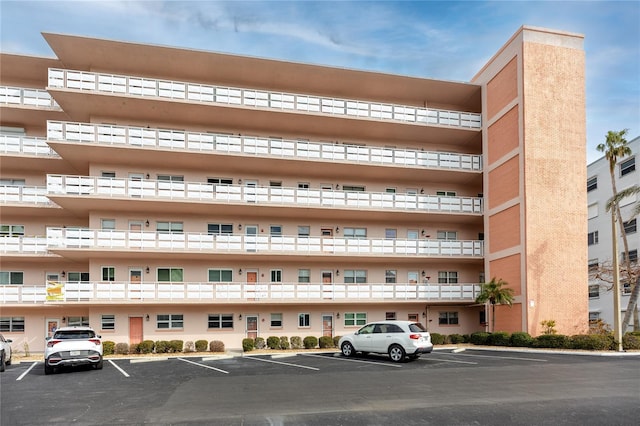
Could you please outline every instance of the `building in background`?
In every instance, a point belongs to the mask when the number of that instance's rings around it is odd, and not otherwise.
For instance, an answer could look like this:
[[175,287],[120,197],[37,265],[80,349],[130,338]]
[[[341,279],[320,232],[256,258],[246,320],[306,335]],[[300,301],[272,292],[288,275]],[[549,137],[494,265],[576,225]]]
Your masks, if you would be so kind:
[[[611,212],[607,212],[606,208],[607,202],[612,198],[612,186],[608,160],[604,156],[587,166],[588,224],[588,245],[590,277],[589,282],[589,318],[592,322],[600,319],[613,329],[614,323],[612,284],[607,271],[611,269],[612,256],[612,237]],[[640,147],[640,136],[628,142],[632,155],[618,159],[615,172],[616,186],[618,193],[635,185],[640,185],[640,177],[636,164]],[[629,249],[629,260],[637,266],[640,244],[640,234],[637,229],[637,217],[632,217],[632,213],[639,200],[637,195],[623,199],[620,205]],[[631,290],[630,284],[624,281],[621,275],[621,320],[627,308]],[[624,248],[621,234],[618,235],[619,263],[622,268],[625,257]],[[598,279],[598,272],[603,273],[605,280]],[[633,321],[631,321],[628,330],[633,330]]]
[[4,53],[0,58],[0,137],[2,224],[0,283],[0,329],[20,347],[27,342],[31,351],[42,351],[46,334],[59,326],[89,324],[107,340],[134,344],[143,340],[222,340],[227,347],[239,347],[245,337],[343,335],[374,319],[408,319],[422,322],[432,332],[461,335],[487,329],[488,317],[475,300],[481,282],[496,277],[507,281],[516,293],[513,307],[498,306],[495,330],[541,332],[540,321],[554,319],[560,333],[573,334],[588,330],[585,166],[585,67],[582,35],[523,26],[468,84],[56,34],[43,34],[57,58],[30,57]]

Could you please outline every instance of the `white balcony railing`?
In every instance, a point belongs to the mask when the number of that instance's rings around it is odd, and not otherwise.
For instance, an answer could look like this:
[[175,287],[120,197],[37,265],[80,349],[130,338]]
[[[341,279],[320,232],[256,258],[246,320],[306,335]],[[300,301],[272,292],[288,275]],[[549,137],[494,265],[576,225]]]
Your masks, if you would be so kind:
[[353,162],[363,164],[442,169],[452,169],[464,171],[482,171],[482,157],[478,155],[365,146],[346,145],[304,140],[291,140],[224,134],[189,132],[172,130],[70,122],[48,121],[47,126],[47,140],[107,145],[139,147],[164,150],[187,150],[197,152],[214,153],[309,160]]
[[7,154],[30,155],[52,157],[59,157],[57,153],[48,146],[45,138],[33,137],[29,137],[22,135],[10,134],[4,133],[0,135],[0,154]]
[[16,186],[0,185],[0,204],[15,204],[32,205],[55,206],[55,204],[48,199],[46,187]]
[[48,293],[45,286],[34,286],[12,285],[0,286],[0,303],[78,302],[82,301],[99,302],[129,302],[134,303],[147,302],[186,301],[194,302],[203,301],[211,302],[248,301],[318,301],[343,300],[372,301],[381,300],[404,301],[474,301],[480,290],[479,284],[340,284],[312,283],[308,284],[290,283],[227,283],[193,282],[186,283],[166,282],[133,283],[128,282],[65,282],[54,294]]
[[36,236],[2,236],[0,239],[0,253],[9,254],[23,254],[27,255],[40,254],[48,254],[47,247],[47,241],[46,237]]
[[251,203],[267,205],[369,209],[447,213],[478,214],[482,213],[482,199],[471,197],[447,197],[434,195],[367,192],[348,192],[336,190],[310,189],[279,187],[254,187],[235,185],[219,185],[197,182],[174,182],[150,180],[136,180],[86,176],[47,175],[47,194],[51,196],[60,195],[80,195],[101,198],[129,197],[135,199],[170,199],[176,201],[204,202],[211,203]]
[[59,106],[47,91],[42,89],[25,88],[5,86],[0,86],[0,105],[25,106],[43,108],[51,108],[61,110]]
[[118,250],[148,250],[168,252],[229,253],[258,253],[302,255],[391,256],[460,257],[482,258],[483,254],[483,241],[471,240],[433,240],[429,239],[417,240],[395,239],[354,239],[330,237],[239,235],[230,234],[214,235],[198,233],[169,233],[82,229],[74,228],[47,228],[47,246],[50,250],[63,249]]
[[262,108],[283,111],[296,111],[377,120],[384,120],[429,125],[441,125],[475,129],[481,129],[481,114],[474,113],[434,109],[382,103],[366,102],[357,100],[330,98],[289,93],[275,92],[174,81],[153,79],[134,76],[118,75],[49,68],[48,87],[100,92],[111,94],[145,97],[153,97],[194,102]]

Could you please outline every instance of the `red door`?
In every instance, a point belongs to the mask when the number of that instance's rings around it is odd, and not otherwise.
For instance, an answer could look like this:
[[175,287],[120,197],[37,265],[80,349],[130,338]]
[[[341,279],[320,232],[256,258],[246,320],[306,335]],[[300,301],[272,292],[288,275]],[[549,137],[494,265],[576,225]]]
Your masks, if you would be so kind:
[[129,317],[129,335],[130,345],[140,344],[143,340],[143,321],[142,317]]

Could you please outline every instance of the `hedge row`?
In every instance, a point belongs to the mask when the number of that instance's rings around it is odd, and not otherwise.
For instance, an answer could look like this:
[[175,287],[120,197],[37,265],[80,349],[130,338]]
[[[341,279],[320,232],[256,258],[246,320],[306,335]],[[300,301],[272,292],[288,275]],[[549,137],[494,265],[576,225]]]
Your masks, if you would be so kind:
[[[580,335],[569,336],[558,334],[546,334],[534,337],[525,332],[515,332],[511,334],[501,331],[492,333],[484,332],[476,332],[469,335],[452,334],[447,336],[437,333],[431,333],[431,340],[434,345],[462,343],[469,343],[477,345],[521,347],[570,349],[595,350],[614,350],[616,345],[612,333]],[[634,349],[640,349],[640,332],[628,332],[623,337],[622,341],[623,349],[627,350]]]
[[242,343],[243,351],[248,352],[257,349],[264,349],[268,348],[274,350],[298,349],[331,348],[337,347],[340,336],[331,337],[329,336],[322,336],[318,338],[314,336],[306,336],[304,339],[298,336],[294,336],[289,339],[287,336],[269,336],[266,340],[262,337],[258,337],[254,339],[250,338],[243,339]]
[[202,352],[210,351],[213,352],[225,352],[225,346],[222,341],[216,340],[209,342],[205,340],[198,340],[194,342],[190,341],[184,342],[181,340],[172,340],[168,341],[162,340],[155,341],[149,340],[145,340],[137,344],[130,345],[127,343],[116,343],[112,341],[103,341],[103,351],[104,355],[122,354],[140,354],[163,353],[179,353]]

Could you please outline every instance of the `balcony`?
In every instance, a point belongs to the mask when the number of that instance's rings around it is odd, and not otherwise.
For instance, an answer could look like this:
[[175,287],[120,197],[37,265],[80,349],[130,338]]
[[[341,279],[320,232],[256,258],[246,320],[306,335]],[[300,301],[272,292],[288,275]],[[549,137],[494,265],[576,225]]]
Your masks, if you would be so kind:
[[33,137],[28,137],[23,135],[9,134],[3,133],[5,134],[0,134],[0,154],[6,155],[19,156],[27,155],[28,156],[38,156],[60,158],[57,154],[47,143],[45,138]]
[[239,106],[272,110],[309,113],[380,121],[385,120],[414,124],[448,126],[472,129],[481,129],[481,114],[464,112],[433,109],[347,99],[339,99],[288,93],[266,91],[165,80],[152,79],[140,77],[49,68],[48,87],[105,93],[114,95],[153,98],[232,106]]
[[370,258],[375,262],[382,258],[394,257],[410,260],[414,262],[418,259],[429,258],[440,260],[444,258],[483,259],[483,241],[469,240],[435,240],[429,239],[417,240],[395,239],[356,239],[329,237],[273,236],[263,235],[238,235],[232,234],[212,235],[201,233],[169,233],[63,228],[47,228],[47,249],[56,252],[65,252],[65,257],[87,257],[99,251],[116,258],[119,251],[122,256],[129,258],[147,258],[151,256],[157,257],[162,254],[174,259],[180,256],[199,259],[210,259],[212,255],[246,255],[305,256],[329,256],[333,259],[345,258],[352,260],[357,257]]
[[50,254],[47,249],[47,241],[46,237],[36,236],[2,236],[0,239],[0,252],[4,255],[36,255],[41,256]]
[[[350,211],[353,218],[360,217],[368,211],[372,212],[421,214],[430,213],[451,216],[481,216],[483,208],[482,199],[473,197],[447,197],[434,195],[378,192],[350,192],[327,189],[307,189],[283,187],[259,187],[235,185],[218,185],[199,182],[174,182],[150,180],[134,180],[102,177],[47,175],[47,195],[70,210],[107,209],[115,208],[121,211],[141,209],[130,202],[113,205],[118,200],[145,201],[147,208],[160,209],[165,212],[210,214],[212,204],[216,205],[217,213],[227,212],[237,214],[239,204],[246,211],[248,205],[254,212],[261,207],[312,208],[323,218],[333,215],[331,210],[337,210],[333,216],[346,219],[344,211]],[[154,201],[163,203],[155,206],[149,204]],[[80,196],[80,199],[62,199]],[[281,215],[289,213],[277,212]],[[167,206],[167,201],[173,202]]]
[[197,303],[298,303],[303,302],[320,303],[352,301],[367,302],[394,301],[420,302],[439,301],[474,302],[480,290],[480,284],[362,284],[312,283],[308,284],[292,283],[227,283],[193,282],[186,283],[166,282],[133,283],[128,282],[66,282],[53,293],[47,291],[46,286],[0,285],[0,304],[21,303],[69,302],[74,303],[159,303],[174,302]]
[[20,124],[20,126],[33,130],[43,128],[43,124],[49,119],[63,119],[65,116],[61,108],[47,91],[42,89],[28,88],[5,86],[0,86],[0,113],[4,123]]
[[51,207],[55,206],[55,204],[51,202],[47,196],[47,187],[18,186],[0,185],[0,204],[5,205],[21,205],[38,206],[36,205]]
[[23,106],[41,108],[61,109],[60,107],[46,90],[4,86],[0,86],[0,104],[2,105]]

